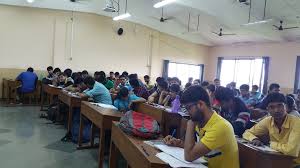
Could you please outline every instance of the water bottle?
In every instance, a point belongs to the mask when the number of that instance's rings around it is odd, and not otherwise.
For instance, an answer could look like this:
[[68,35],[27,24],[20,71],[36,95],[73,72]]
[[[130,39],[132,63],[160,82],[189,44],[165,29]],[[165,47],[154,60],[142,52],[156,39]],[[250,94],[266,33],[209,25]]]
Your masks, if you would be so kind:
[[177,113],[179,111],[181,103],[180,105],[180,98],[178,94],[176,97],[172,102],[172,111],[173,113]]

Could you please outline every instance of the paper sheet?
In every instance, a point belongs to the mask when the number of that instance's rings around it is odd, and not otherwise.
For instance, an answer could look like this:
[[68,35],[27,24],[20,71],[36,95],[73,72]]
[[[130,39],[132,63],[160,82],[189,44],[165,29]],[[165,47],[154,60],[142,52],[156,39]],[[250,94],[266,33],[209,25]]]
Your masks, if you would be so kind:
[[175,158],[170,155],[163,152],[159,153],[158,153],[155,155],[163,161],[167,163],[172,167],[177,168],[181,167],[194,168],[207,168],[207,167],[201,164],[187,163],[185,163]]
[[106,104],[98,103],[91,103],[91,104],[101,107],[111,109],[118,110],[115,106]]
[[165,145],[157,144],[159,145],[155,145],[155,147],[162,151],[163,152],[164,152],[183,162],[186,163],[192,163],[197,164],[206,163],[207,161],[202,158],[200,158],[192,162],[189,162],[184,159],[184,149],[182,148],[176,147],[172,147]]
[[270,152],[274,152],[278,153],[279,152],[273,149],[268,146],[263,145],[265,146],[258,146],[250,145],[253,146],[255,148],[256,148],[263,151]]

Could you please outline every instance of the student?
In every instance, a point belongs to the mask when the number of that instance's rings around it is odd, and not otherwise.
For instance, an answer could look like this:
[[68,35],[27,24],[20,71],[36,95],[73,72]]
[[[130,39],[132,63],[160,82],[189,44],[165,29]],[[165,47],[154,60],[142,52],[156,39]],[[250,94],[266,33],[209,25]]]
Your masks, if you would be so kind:
[[191,86],[192,86],[192,83],[186,83],[184,90],[185,90]]
[[118,86],[116,87],[116,91],[119,91],[121,88],[126,87],[127,87],[127,88],[130,92],[132,89],[132,88],[129,83],[128,83],[125,75],[121,75],[119,79],[119,83],[120,82]]
[[84,81],[82,77],[79,77],[74,80],[74,84],[67,87],[64,89],[67,91],[75,93],[79,92],[80,93],[87,89],[87,87],[84,83]]
[[16,80],[20,81],[22,84],[22,85],[19,89],[18,87],[18,92],[21,93],[30,93],[35,91],[38,78],[36,74],[34,73],[34,69],[30,67],[29,67],[26,72],[23,72],[17,76]]
[[109,74],[109,78],[108,76],[107,79],[113,82],[115,81],[115,79],[114,75],[115,77],[114,72],[111,71]]
[[164,80],[159,79],[157,85],[158,85],[156,90],[149,96],[148,101],[151,103],[158,103],[159,101],[160,96],[163,91],[168,91],[168,83]]
[[217,99],[216,101],[215,94],[216,89],[215,85],[211,84],[207,87],[207,89],[210,99],[212,106],[213,109],[219,114],[221,111],[220,103]]
[[[229,85],[229,87],[232,91],[233,89],[234,95],[236,97],[240,96],[240,92],[239,89],[236,88],[236,82],[231,82]],[[249,89],[248,88],[248,90],[249,90]]]
[[176,84],[172,84],[169,88],[169,91],[165,91],[167,90],[161,92],[159,99],[158,104],[165,106],[169,106],[170,107],[172,103],[175,99],[178,94],[179,98],[181,96],[181,92],[180,85]]
[[67,87],[74,84],[74,81],[71,76],[72,76],[72,70],[71,69],[67,69],[64,71],[64,75],[66,79],[64,86],[65,87]]
[[169,83],[169,85],[176,84],[178,84],[180,86],[181,85],[181,81],[178,79],[180,78],[174,77],[172,78],[171,79]]
[[202,82],[198,79],[196,79],[193,81],[193,85],[200,85],[201,83]]
[[106,77],[106,75],[104,71],[101,71],[98,73],[99,77],[98,75],[98,80],[97,81],[101,83],[109,90],[113,88],[114,87],[114,83],[110,80],[109,81]]
[[193,82],[193,77],[189,77],[188,79],[188,83],[192,84]]
[[130,110],[132,107],[132,103],[142,102],[146,102],[146,100],[137,96],[134,94],[129,94],[129,92],[127,88],[125,87],[123,87],[118,94],[118,95],[115,101],[114,102],[114,106],[119,109],[118,110],[122,112],[126,112]]
[[300,123],[300,119],[296,117],[291,115],[287,115],[286,106],[286,100],[284,95],[280,93],[276,92],[274,93],[270,93],[266,98],[267,105],[267,109],[271,116],[265,118],[258,123],[249,130],[248,130],[243,134],[243,138],[247,140],[251,141],[252,144],[257,145],[263,145],[259,137],[267,134],[270,139],[270,146],[271,148],[280,152],[286,155],[289,155],[295,157],[294,164],[295,167],[300,166]]
[[133,92],[136,96],[141,97],[147,100],[149,96],[149,93],[145,86],[141,86],[138,80],[136,79],[131,79],[129,82],[132,88],[133,88]]
[[87,70],[83,70],[81,73],[82,80],[83,79],[84,79],[89,76],[89,74]]
[[205,81],[204,80],[201,84],[201,86],[205,89],[207,89],[208,85],[209,87],[209,82]]
[[216,88],[220,87],[220,79],[216,78],[215,80],[214,78],[214,84],[216,87]]
[[115,72],[114,76],[116,81],[118,78],[119,80],[120,75],[119,72]]
[[[187,124],[186,131],[185,140],[176,139],[171,136],[164,137],[164,141],[167,145],[174,146],[184,148],[184,154],[185,160],[190,162],[195,160],[205,155],[208,159],[208,164],[210,168],[239,168],[239,158],[238,147],[234,132],[231,124],[212,110],[209,97],[207,91],[200,86],[191,86],[182,94],[181,102],[185,107],[189,113],[191,117]],[[199,137],[200,141],[196,142],[195,139],[195,129]]]
[[240,94],[239,98],[245,103],[248,108],[251,107],[253,107],[257,103],[255,99],[250,96],[250,94],[249,89],[250,89],[249,85],[245,84],[244,84],[240,86]]
[[149,91],[150,96],[152,94],[156,91],[158,90],[158,83],[160,83],[164,81],[165,81],[165,79],[161,77],[157,77],[156,79],[156,83],[152,89],[150,90]]
[[[275,93],[279,93],[280,91],[280,85],[276,83],[271,83],[273,84],[270,84],[268,92],[268,94]],[[265,108],[267,108],[267,104],[266,99],[262,99],[261,102],[257,105],[257,109],[258,108],[262,111],[260,112],[264,112],[268,109]]]
[[145,85],[147,89],[147,90],[151,90],[154,86],[151,82],[150,79],[151,78],[147,75],[144,76]]
[[93,98],[94,102],[99,103],[108,104],[112,104],[112,101],[111,96],[107,88],[102,84],[94,80],[92,77],[89,76],[84,79],[84,84],[89,88],[82,93],[77,94],[79,95],[79,96],[84,98],[85,97]]
[[52,84],[55,86],[60,87],[66,87],[64,86],[66,81],[66,76],[65,78],[64,73],[60,73],[60,75],[59,73],[55,79],[54,79]]
[[298,111],[297,112],[297,107],[295,101],[295,100],[292,96],[288,95],[287,97],[286,95],[286,101],[287,101],[286,103],[287,113],[291,115],[293,115],[297,117],[300,117],[300,115]]
[[216,90],[215,94],[215,98],[220,102],[221,108],[221,116],[228,120],[233,126],[235,134],[239,136],[241,136],[244,132],[246,128],[246,126],[250,119],[250,113],[248,109],[244,103],[240,98],[236,97],[234,97],[234,94],[232,90],[228,88],[220,87]]
[[261,101],[262,95],[258,90],[259,88],[257,85],[253,85],[252,88],[251,93],[251,97],[257,101],[257,103],[260,99]]
[[44,78],[42,79],[42,83],[45,84],[52,84],[52,83],[54,76],[53,71],[53,67],[52,66],[48,66],[47,69],[48,75]]

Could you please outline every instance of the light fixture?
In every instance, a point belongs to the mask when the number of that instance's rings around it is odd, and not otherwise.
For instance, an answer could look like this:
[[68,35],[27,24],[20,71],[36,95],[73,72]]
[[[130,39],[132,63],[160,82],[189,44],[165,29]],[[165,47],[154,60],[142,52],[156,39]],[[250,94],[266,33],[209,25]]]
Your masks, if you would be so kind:
[[252,25],[261,24],[267,23],[273,20],[271,19],[267,19],[269,20],[262,20],[254,22],[250,22],[245,24],[242,24],[242,26],[248,26]]
[[27,0],[28,3],[33,3],[35,1],[33,0]]
[[125,9],[125,13],[120,15],[119,12],[117,17],[116,15],[113,19],[114,21],[123,20],[123,19],[131,17],[131,14],[127,12],[127,0],[126,0]]
[[127,18],[131,16],[129,13],[124,13],[126,14],[119,15],[113,18],[114,22],[115,21],[121,20]]
[[156,8],[159,8],[174,2],[177,0],[163,0],[163,1],[157,3],[152,7]]

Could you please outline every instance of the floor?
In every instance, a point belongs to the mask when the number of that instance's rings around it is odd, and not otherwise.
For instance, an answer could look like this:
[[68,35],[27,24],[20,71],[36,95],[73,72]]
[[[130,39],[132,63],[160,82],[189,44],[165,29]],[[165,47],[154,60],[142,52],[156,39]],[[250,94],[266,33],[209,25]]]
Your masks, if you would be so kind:
[[[50,124],[47,120],[39,118],[40,112],[40,107],[33,107],[29,106],[23,107],[19,106],[15,107],[6,107],[0,106],[0,168],[15,168],[19,167],[26,168],[97,168],[98,153],[97,149],[76,151],[76,145],[72,143],[64,143],[59,140],[66,134],[66,129],[62,126]],[[108,167],[106,160],[104,167]]]

